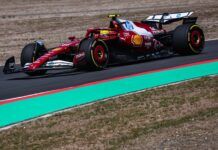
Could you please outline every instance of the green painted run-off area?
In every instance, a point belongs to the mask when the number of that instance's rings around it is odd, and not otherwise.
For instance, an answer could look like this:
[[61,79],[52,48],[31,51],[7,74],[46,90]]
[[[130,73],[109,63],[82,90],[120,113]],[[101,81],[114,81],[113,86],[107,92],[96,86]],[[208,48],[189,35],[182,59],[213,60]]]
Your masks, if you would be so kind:
[[155,87],[172,83],[200,77],[205,76],[218,74],[218,61],[203,64],[168,70],[135,76],[131,76],[129,77],[96,84],[83,87],[80,87],[73,89],[56,93],[27,99],[6,104],[0,105],[0,127],[3,127],[20,122],[58,111],[72,107],[85,104],[107,98],[119,95],[137,91],[141,90]]

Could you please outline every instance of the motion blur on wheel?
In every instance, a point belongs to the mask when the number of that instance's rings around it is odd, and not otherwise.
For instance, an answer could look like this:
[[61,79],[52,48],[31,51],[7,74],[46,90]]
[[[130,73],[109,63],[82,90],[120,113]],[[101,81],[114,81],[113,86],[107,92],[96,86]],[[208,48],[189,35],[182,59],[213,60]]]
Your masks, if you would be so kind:
[[[107,16],[110,18],[109,27],[99,28],[92,28],[88,29],[83,39],[78,39],[73,36],[69,37],[69,41],[54,48],[47,48],[42,41],[37,41],[26,45],[21,52],[21,64],[22,68],[20,69],[15,68],[15,64],[14,57],[9,58],[5,63],[4,72],[6,74],[18,72],[24,72],[31,76],[36,75],[42,75],[51,70],[75,69],[98,70],[105,69],[110,65],[133,62],[143,61],[169,57],[177,55],[193,55],[200,54],[204,47],[205,40],[203,31],[200,26],[196,24],[197,17],[190,17],[194,12],[184,12],[182,13],[169,13],[157,14],[150,16],[143,20],[138,22],[134,22],[130,20],[120,19],[119,15],[115,14]],[[182,24],[169,31],[164,28],[164,26],[178,21],[182,21]]]

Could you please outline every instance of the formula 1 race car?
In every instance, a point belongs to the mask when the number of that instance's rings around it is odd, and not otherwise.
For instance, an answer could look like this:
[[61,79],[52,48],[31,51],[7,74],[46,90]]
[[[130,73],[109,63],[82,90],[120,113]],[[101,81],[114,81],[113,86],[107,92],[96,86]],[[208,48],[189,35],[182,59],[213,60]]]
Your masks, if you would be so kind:
[[[20,57],[22,69],[16,69],[14,57],[9,58],[6,62],[3,71],[6,74],[18,72],[24,72],[30,75],[44,75],[48,70],[69,69],[77,68],[91,70],[98,70],[106,68],[108,65],[146,60],[167,57],[180,54],[181,55],[186,55],[199,54],[203,49],[205,41],[203,31],[196,23],[198,17],[189,17],[194,12],[184,12],[182,13],[168,13],[152,15],[140,22],[135,22],[118,18],[120,15],[109,15],[110,21],[109,27],[105,28],[91,28],[87,30],[85,37],[81,40],[74,37],[69,37],[70,42],[67,42],[57,47],[53,48],[47,49],[42,41],[37,41],[26,45],[23,49]],[[181,21],[184,22],[173,30],[167,31],[162,27],[165,25],[170,24],[177,21]]]

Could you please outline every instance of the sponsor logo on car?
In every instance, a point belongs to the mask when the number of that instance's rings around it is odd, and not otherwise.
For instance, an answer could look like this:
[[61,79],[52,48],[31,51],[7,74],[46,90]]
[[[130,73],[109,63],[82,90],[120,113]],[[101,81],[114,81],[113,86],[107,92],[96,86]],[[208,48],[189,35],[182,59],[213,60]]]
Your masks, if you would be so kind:
[[138,35],[133,35],[131,41],[134,46],[141,46],[143,42],[143,37],[142,36],[137,34]]

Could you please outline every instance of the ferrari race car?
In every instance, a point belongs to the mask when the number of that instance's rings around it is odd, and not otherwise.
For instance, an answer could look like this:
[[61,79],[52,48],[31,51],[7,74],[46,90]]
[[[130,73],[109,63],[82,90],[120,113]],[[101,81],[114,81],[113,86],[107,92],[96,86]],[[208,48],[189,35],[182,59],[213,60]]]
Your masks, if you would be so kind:
[[[69,41],[54,48],[46,48],[42,41],[36,41],[25,46],[22,51],[20,59],[22,68],[20,69],[15,68],[15,61],[14,57],[10,57],[6,62],[3,71],[6,74],[18,72],[24,72],[29,75],[44,75],[48,70],[69,69],[75,69],[73,68],[92,70],[98,70],[103,69],[110,65],[122,63],[126,63],[166,57],[177,55],[186,55],[199,54],[203,49],[205,41],[203,31],[196,23],[198,17],[190,17],[194,12],[184,12],[182,13],[168,13],[152,15],[140,22],[132,22],[134,21],[120,19],[118,15],[109,15],[110,20],[109,27],[103,28],[89,28],[86,33],[85,37],[82,39],[78,39],[74,37],[69,37]],[[162,27],[165,25],[170,24],[177,21],[182,21],[182,24],[178,26],[173,30],[167,31]]]

